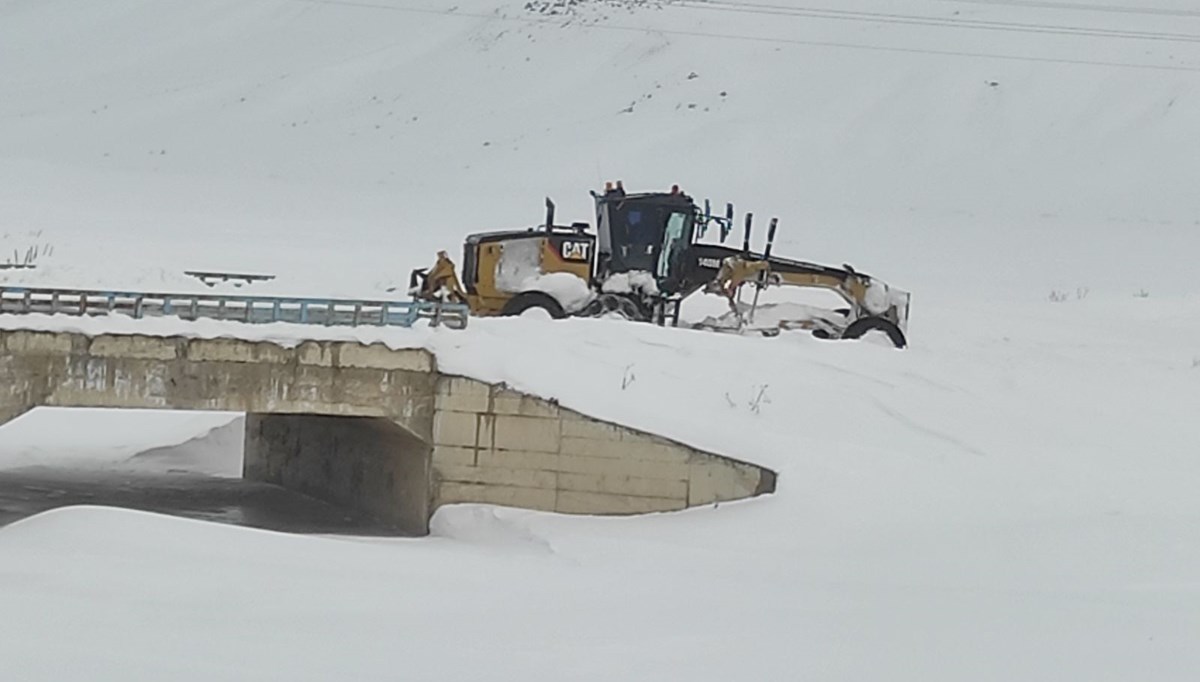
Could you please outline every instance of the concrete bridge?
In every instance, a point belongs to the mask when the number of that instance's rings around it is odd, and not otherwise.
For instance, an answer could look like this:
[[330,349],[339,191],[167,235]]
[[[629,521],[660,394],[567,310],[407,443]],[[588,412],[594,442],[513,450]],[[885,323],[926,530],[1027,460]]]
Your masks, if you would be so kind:
[[310,341],[288,348],[267,342],[132,335],[108,335],[0,330],[0,425],[37,406],[211,410],[246,412],[244,478],[275,484],[368,513],[404,534],[425,535],[432,511],[442,504],[476,502],[576,514],[629,514],[676,510],[774,492],[775,474],[767,469],[702,451],[643,432],[598,420],[539,398],[467,378],[440,374],[433,354],[421,349],[398,350],[352,342]]

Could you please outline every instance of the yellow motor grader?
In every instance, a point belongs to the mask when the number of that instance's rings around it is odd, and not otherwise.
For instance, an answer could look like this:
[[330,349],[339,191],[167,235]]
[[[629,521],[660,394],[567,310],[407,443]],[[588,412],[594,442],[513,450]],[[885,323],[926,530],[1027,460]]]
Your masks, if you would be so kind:
[[[546,199],[546,224],[528,229],[477,233],[465,238],[461,278],[447,252],[441,251],[433,268],[412,271],[410,293],[419,300],[467,303],[474,316],[517,315],[539,308],[552,317],[617,315],[631,320],[678,325],[681,301],[697,292],[719,293],[729,301],[730,314],[691,326],[722,331],[756,331],[771,336],[783,329],[807,329],[821,338],[854,339],[876,330],[885,334],[897,348],[905,347],[909,295],[848,266],[836,268],[775,256],[771,253],[778,221],[770,220],[765,251],[759,255],[749,248],[754,214],[745,214],[742,247],[725,245],[735,227],[733,205],[727,203],[724,215],[713,215],[708,201],[702,207],[676,186],[668,192],[627,193],[620,183],[608,183],[603,193],[592,192],[596,210],[596,230],[579,221],[568,226],[555,225],[553,201]],[[772,319],[768,325],[755,326],[759,291],[776,285],[830,290],[842,297],[846,306],[829,310],[805,307],[804,314],[792,319]],[[747,287],[754,289],[752,304],[742,303]],[[715,227],[720,240],[705,237]]]

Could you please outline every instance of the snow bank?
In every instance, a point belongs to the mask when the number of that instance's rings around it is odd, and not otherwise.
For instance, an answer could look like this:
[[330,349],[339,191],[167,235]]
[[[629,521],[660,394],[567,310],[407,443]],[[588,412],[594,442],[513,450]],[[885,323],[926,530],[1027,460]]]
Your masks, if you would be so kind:
[[[179,444],[155,447],[142,450],[120,463],[121,467],[132,467],[143,470],[199,473],[214,476],[237,478],[242,477],[245,433],[245,419],[241,415],[224,424],[214,427]],[[164,413],[160,410],[156,415]]]
[[753,304],[745,302],[737,302],[738,314],[731,310],[719,316],[708,316],[700,323],[707,327],[734,330],[739,328],[739,314],[749,330],[778,329],[782,323],[804,323],[823,319],[844,321],[846,316],[829,309],[795,302],[763,303],[754,308],[753,320],[749,319]]
[[892,308],[896,308],[899,319],[904,322],[907,318],[910,293],[897,289],[877,280],[872,280],[865,293],[863,305],[870,314],[877,315],[882,315]]
[[451,330],[427,328],[427,323],[419,322],[411,328],[363,326],[355,327],[330,327],[279,322],[259,324],[249,324],[225,320],[184,320],[172,317],[156,317],[137,319],[118,313],[85,317],[65,314],[47,315],[41,313],[26,315],[0,315],[0,329],[74,333],[92,336],[109,334],[200,339],[226,338],[269,343],[285,348],[293,348],[307,340],[371,343],[383,343],[394,349],[422,347],[429,335]]
[[878,281],[872,281],[867,288],[863,301],[863,305],[870,314],[877,315],[882,314],[888,310],[892,303],[893,298],[887,285]]
[[[141,452],[156,449],[166,452],[176,447],[184,447],[195,438],[204,439],[204,435],[227,428],[233,422],[239,421],[239,414],[159,410],[38,408],[0,427],[0,470],[30,466],[68,466],[78,468],[107,468],[124,466]],[[197,466],[204,459],[192,460]]]
[[655,278],[652,273],[644,271],[628,271],[630,272],[616,273],[611,275],[602,283],[601,290],[606,293],[635,294],[646,296],[656,296],[659,292]]
[[568,314],[580,311],[594,299],[595,295],[585,280],[573,274],[564,272],[539,274],[524,280],[517,291],[539,291],[551,295],[563,308]]

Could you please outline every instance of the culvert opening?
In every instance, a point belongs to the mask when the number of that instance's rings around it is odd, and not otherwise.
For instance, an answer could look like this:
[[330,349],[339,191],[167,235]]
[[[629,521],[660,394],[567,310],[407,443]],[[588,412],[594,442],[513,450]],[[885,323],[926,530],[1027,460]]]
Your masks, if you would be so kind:
[[374,535],[397,533],[370,514],[276,484],[243,478],[246,415],[241,413],[168,410],[49,408],[41,406],[0,426],[0,526],[55,508],[77,505],[110,506],[287,532]]

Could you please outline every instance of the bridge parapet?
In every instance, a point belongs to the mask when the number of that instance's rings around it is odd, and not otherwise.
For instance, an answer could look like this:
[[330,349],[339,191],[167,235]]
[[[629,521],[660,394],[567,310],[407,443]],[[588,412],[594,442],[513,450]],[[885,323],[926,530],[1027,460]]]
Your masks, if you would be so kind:
[[433,355],[422,349],[392,350],[382,345],[366,346],[354,342],[308,341],[289,349],[272,343],[224,339],[201,339],[131,335],[98,335],[25,331],[0,331],[0,370],[11,379],[0,386],[0,404],[14,411],[37,406],[146,408],[378,417],[390,418],[426,442],[431,439],[435,380]]

